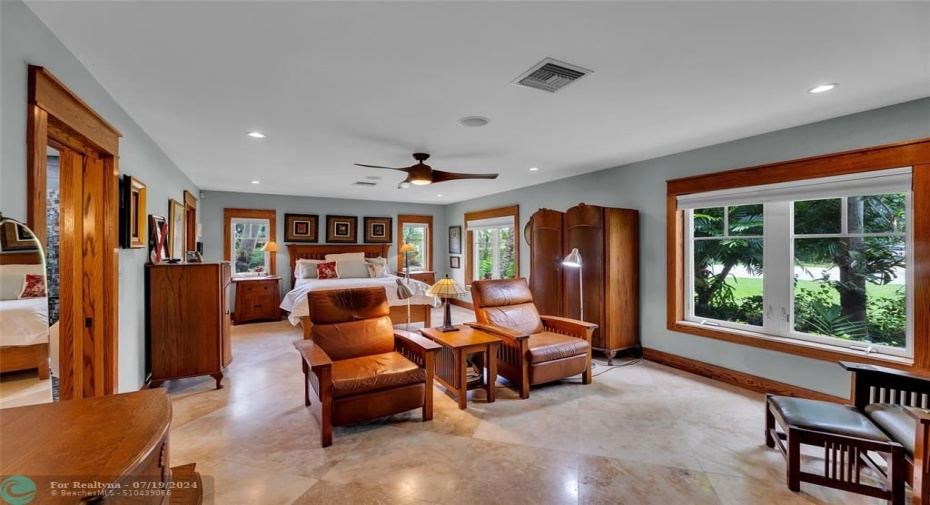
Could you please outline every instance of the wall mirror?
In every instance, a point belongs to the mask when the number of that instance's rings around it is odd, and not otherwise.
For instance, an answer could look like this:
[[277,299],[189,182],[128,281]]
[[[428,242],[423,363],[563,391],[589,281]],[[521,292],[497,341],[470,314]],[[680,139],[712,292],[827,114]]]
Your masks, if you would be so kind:
[[4,408],[50,402],[53,398],[53,366],[49,356],[57,356],[57,348],[53,349],[50,342],[48,280],[45,255],[43,249],[30,229],[21,223],[0,217],[0,408]]

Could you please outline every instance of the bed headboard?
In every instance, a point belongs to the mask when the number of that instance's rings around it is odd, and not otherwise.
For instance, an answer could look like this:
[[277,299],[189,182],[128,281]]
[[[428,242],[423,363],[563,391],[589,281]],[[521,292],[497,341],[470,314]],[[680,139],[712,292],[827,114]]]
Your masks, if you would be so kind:
[[363,252],[366,258],[384,257],[387,258],[388,251],[392,244],[333,244],[315,245],[287,244],[291,273],[291,290],[294,285],[295,266],[298,259],[313,259],[324,260],[326,254],[332,254],[358,252]]

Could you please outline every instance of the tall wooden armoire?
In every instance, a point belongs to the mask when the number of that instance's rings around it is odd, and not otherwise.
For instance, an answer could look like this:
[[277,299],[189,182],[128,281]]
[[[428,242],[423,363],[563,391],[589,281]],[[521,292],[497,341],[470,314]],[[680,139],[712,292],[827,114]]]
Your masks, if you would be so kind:
[[[531,253],[531,290],[540,313],[582,319],[580,309],[582,296],[584,303],[583,320],[599,324],[593,336],[593,349],[604,352],[610,365],[617,352],[637,346],[639,342],[639,240],[638,211],[579,204],[563,213],[543,208],[531,217],[528,231]],[[576,247],[582,258],[581,283],[578,269],[562,266],[560,261]],[[560,229],[554,229],[557,223],[561,224]]]
[[227,289],[231,281],[230,263],[189,263],[185,264],[146,264],[148,358],[151,372],[151,387],[156,387],[166,380],[208,375],[214,378],[218,389],[222,387],[223,370],[232,362],[229,307]]

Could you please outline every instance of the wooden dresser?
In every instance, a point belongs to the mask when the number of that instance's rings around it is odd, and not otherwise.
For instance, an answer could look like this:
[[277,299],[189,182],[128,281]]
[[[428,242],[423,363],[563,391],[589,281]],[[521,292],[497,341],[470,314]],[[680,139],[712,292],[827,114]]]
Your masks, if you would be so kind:
[[203,492],[200,476],[189,466],[172,471],[169,467],[169,429],[171,418],[171,402],[164,390],[146,390],[137,392],[61,402],[10,408],[0,410],[0,474],[30,481],[35,489],[35,498],[30,503],[57,504],[96,503],[109,492],[110,496],[103,503],[164,504],[201,504]]
[[217,389],[222,387],[223,370],[231,363],[230,319],[227,290],[231,281],[230,263],[191,263],[187,264],[146,264],[148,362],[151,372],[151,387],[156,387],[166,380],[209,375],[215,379]]
[[233,315],[233,323],[237,325],[248,321],[263,320],[279,320],[281,316],[279,282],[281,277],[273,276],[267,277],[246,277],[232,279],[235,286],[235,309]]

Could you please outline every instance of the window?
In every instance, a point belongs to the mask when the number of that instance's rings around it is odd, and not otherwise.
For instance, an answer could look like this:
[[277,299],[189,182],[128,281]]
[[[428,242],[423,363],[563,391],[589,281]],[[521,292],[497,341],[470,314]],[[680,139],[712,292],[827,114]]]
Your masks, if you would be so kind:
[[233,276],[260,275],[275,275],[276,269],[276,262],[275,253],[263,251],[262,248],[269,242],[274,242],[276,234],[276,211],[245,209],[224,209],[224,233],[225,237],[224,252],[224,259],[231,263]]
[[514,227],[512,219],[506,218],[507,223],[501,224],[486,224],[480,227],[469,222],[469,229],[474,240],[473,249],[476,259],[473,263],[473,279],[499,279],[514,278],[516,273],[515,268],[515,256]]
[[518,206],[465,213],[466,235],[467,243],[465,261],[466,284],[471,284],[472,280],[513,278],[519,276],[519,235],[516,231],[516,225],[519,221]]
[[[710,188],[710,180],[727,186],[744,179],[727,172],[669,182],[669,198],[676,208],[670,212],[671,237],[680,232],[681,242],[670,241],[669,329],[824,359],[850,359],[841,353],[852,353],[865,361],[907,364],[927,357],[929,335],[914,331],[926,322],[926,313],[914,309],[925,301],[917,286],[930,280],[914,267],[921,236],[926,241],[927,227],[920,228],[916,201],[929,197],[916,189],[930,183],[930,165],[897,169],[869,170],[796,181],[790,180],[791,172],[772,165],[778,174],[767,176],[765,167],[746,170],[745,179],[764,183],[758,186],[739,186],[724,190],[696,192],[687,188]],[[799,162],[809,174],[818,172],[808,163]],[[836,165],[822,169],[829,175]]]
[[[414,251],[407,253],[407,261],[412,272],[424,271],[432,271],[432,259],[431,255],[432,243],[432,216],[398,215],[398,223],[398,248],[405,243],[409,243],[414,247]],[[398,254],[398,271],[403,271],[405,258],[403,254]]]

